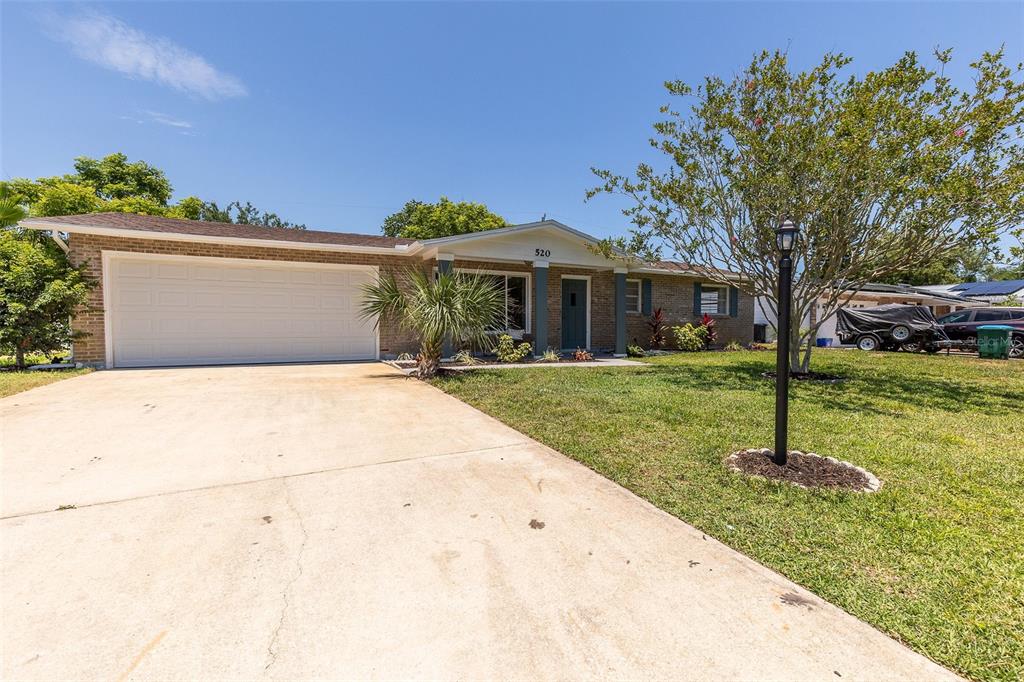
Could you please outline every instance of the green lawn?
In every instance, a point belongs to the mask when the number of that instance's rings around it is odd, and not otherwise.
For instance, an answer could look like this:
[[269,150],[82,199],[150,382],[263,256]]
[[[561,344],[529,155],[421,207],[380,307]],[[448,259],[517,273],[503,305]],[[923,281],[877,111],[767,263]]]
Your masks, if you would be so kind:
[[883,490],[873,495],[803,490],[786,484],[743,478],[724,469],[721,459],[737,448],[772,445],[774,385],[758,375],[773,366],[774,355],[766,352],[706,353],[666,356],[647,360],[646,368],[477,370],[435,380],[439,387],[590,467],[664,509],[810,589],[951,669],[978,680],[1024,680],[1024,362],[836,350],[816,352],[811,368],[849,377],[839,385],[796,384],[792,387],[790,446],[848,460],[869,469],[883,481]]
[[57,371],[0,371],[0,398],[27,390],[91,372],[91,369],[73,369]]

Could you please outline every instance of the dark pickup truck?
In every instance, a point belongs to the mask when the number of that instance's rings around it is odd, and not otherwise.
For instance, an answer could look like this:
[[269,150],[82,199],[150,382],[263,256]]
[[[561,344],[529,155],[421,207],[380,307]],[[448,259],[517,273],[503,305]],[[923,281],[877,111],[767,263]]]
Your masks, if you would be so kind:
[[1010,356],[1014,358],[1024,358],[1024,307],[980,307],[958,311],[944,315],[937,320],[954,347],[972,349],[977,347],[978,327],[984,325],[1004,325],[1012,327],[1011,337]]

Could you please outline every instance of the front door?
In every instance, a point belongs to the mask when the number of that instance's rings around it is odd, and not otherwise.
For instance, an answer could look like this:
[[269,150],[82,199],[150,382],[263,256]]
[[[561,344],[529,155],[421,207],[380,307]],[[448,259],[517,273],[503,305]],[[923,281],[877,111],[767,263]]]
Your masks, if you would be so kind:
[[562,289],[561,293],[562,307],[561,316],[562,338],[562,349],[587,348],[587,313],[588,281],[581,279],[562,279],[561,285]]

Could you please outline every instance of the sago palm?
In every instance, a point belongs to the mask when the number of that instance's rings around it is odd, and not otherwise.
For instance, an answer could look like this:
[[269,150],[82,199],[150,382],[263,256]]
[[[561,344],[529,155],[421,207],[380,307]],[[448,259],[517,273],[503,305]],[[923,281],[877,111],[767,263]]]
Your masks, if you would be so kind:
[[0,226],[5,228],[16,225],[19,221],[25,218],[26,214],[21,204],[21,199],[5,186],[0,186]]
[[420,378],[430,378],[438,372],[445,338],[467,343],[478,348],[486,347],[490,340],[489,333],[504,312],[504,295],[492,279],[473,273],[458,272],[437,274],[436,278],[421,270],[413,268],[405,271],[402,283],[390,272],[378,277],[377,281],[364,286],[361,313],[364,319],[373,319],[378,326],[382,320],[393,321],[403,328],[413,331],[419,338],[420,347],[418,362]]

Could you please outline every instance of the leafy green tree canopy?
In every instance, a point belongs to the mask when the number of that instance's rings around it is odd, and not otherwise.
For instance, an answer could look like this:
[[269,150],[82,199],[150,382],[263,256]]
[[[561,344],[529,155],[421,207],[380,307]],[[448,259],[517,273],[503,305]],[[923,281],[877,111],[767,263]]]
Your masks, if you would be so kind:
[[93,186],[98,197],[107,200],[116,199],[143,198],[148,199],[162,206],[166,206],[172,194],[172,187],[163,171],[150,165],[144,161],[129,162],[126,155],[122,153],[114,153],[97,160],[84,156],[77,157],[74,162],[75,174],[71,176],[76,182]]
[[[250,202],[243,203],[235,201],[228,204],[224,209],[220,208],[216,202],[202,202],[198,209],[198,220],[254,225],[283,228],[306,229],[305,224],[297,224],[281,219],[277,214],[259,210]],[[195,199],[193,196],[188,199]]]
[[23,234],[12,226],[24,217],[24,211],[8,187],[0,188],[0,348],[5,352],[14,351],[18,368],[25,367],[25,353],[31,351],[50,351],[62,348],[74,338],[70,324],[71,315],[86,302],[92,283],[81,270],[71,265],[63,251],[50,239],[34,232]]
[[[810,71],[793,72],[784,53],[759,53],[743,73],[730,80],[709,76],[697,88],[678,81],[665,83],[670,95],[689,101],[688,109],[662,108],[665,119],[656,124],[651,146],[664,155],[662,169],[641,162],[631,178],[595,169],[602,184],[587,194],[620,193],[631,201],[625,212],[635,225],[630,240],[641,257],[650,257],[665,245],[711,280],[726,281],[719,267],[740,273],[745,279],[736,284],[750,294],[764,296],[770,310],[778,310],[776,227],[787,215],[801,227],[801,238],[795,250],[793,368],[806,370],[816,330],[862,285],[943,258],[965,244],[986,244],[995,236],[1024,223],[1024,89],[1020,66],[1005,65],[1003,52],[987,53],[974,63],[970,87],[960,90],[943,72],[952,52],[937,52],[938,70],[921,65],[915,53],[908,53],[890,67],[858,76],[845,73],[851,60],[841,54],[828,54]],[[811,312],[813,324],[802,329],[799,320]],[[801,359],[800,342],[808,344]]]
[[906,284],[917,286],[963,282],[984,281],[994,278],[1000,270],[999,264],[1001,259],[993,244],[978,245],[972,244],[965,240],[959,247],[944,256],[935,259],[929,262],[923,262],[906,270],[892,273],[878,278],[877,282],[893,284]]
[[14,195],[19,197],[32,216],[56,216],[103,212],[118,212],[288,228],[305,229],[305,225],[290,222],[271,212],[260,211],[249,202],[231,202],[223,210],[214,202],[190,196],[173,205],[169,203],[173,189],[163,171],[143,161],[130,162],[125,154],[115,153],[99,159],[81,156],[74,160],[75,173],[33,180],[18,178],[0,183]]
[[492,212],[483,203],[467,202],[454,202],[442,196],[437,203],[427,203],[416,200],[409,200],[401,210],[387,217],[382,225],[382,231],[386,236],[425,240],[429,239],[489,230],[507,226],[505,219]]

